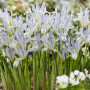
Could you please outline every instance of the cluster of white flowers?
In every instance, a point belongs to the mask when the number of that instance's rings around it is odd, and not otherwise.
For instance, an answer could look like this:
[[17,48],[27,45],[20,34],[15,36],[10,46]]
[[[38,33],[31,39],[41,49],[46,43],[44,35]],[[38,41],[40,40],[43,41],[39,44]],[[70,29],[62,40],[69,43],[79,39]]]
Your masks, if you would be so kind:
[[81,81],[85,80],[85,76],[83,72],[78,72],[80,71],[76,70],[75,71],[70,73],[70,77],[69,80],[70,82],[73,86],[79,84],[80,82],[78,81],[82,80]]
[[87,76],[90,80],[90,74],[88,74],[88,70],[86,69],[85,68],[85,73],[78,71],[80,70],[75,70],[75,71],[70,73],[70,77],[66,76],[68,75],[57,76],[56,79],[56,89],[59,88],[68,88],[66,87],[70,84],[73,86],[80,84],[80,82],[85,80],[85,79]]
[[90,80],[90,74],[89,74],[87,69],[83,70],[85,71],[86,78],[87,76]]
[[[12,62],[14,62],[14,66],[17,67],[20,60],[24,60],[27,56],[29,52],[33,51],[35,52],[40,50],[40,51],[44,50],[43,51],[49,50],[55,52],[57,52],[61,58],[62,59],[64,59],[70,56],[71,57],[75,60],[77,59],[79,51],[80,51],[82,46],[85,44],[87,44],[87,46],[85,50],[83,48],[82,51],[84,51],[84,55],[90,56],[89,55],[89,50],[87,50],[89,45],[90,45],[90,23],[88,15],[89,15],[89,11],[87,8],[85,11],[85,16],[83,16],[82,9],[81,10],[79,14],[77,20],[74,16],[72,11],[70,14],[70,7],[66,8],[65,4],[62,9],[61,13],[58,13],[56,8],[54,12],[49,12],[47,11],[45,6],[45,2],[44,1],[40,9],[39,4],[38,1],[36,7],[33,5],[30,6],[33,8],[29,8],[27,12],[26,13],[26,18],[23,20],[22,16],[16,16],[10,12],[9,14],[6,8],[4,11],[0,10],[0,21],[1,19],[0,26],[0,50],[3,51],[3,55],[7,58]],[[79,21],[80,23],[80,27],[79,31],[77,26],[76,28],[72,22],[77,22]],[[84,24],[85,22],[85,26]],[[87,53],[88,51],[88,55]],[[73,36],[74,35],[76,36]]]

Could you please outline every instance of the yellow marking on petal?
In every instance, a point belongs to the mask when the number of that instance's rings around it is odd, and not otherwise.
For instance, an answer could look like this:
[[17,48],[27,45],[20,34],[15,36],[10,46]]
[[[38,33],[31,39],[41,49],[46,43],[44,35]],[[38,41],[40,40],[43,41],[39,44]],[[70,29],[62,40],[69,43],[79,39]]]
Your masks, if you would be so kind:
[[62,82],[62,86],[63,85],[66,83]]
[[83,78],[83,76],[80,77]]

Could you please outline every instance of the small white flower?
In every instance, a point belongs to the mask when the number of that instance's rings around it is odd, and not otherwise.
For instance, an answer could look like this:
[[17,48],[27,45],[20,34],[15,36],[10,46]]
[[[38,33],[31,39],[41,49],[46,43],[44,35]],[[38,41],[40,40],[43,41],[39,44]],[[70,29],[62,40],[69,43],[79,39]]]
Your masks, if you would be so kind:
[[88,70],[86,69],[84,69],[86,77],[88,77]]
[[76,70],[75,71],[70,73],[70,77],[69,80],[72,85],[72,86],[80,84],[79,83],[79,74],[78,76],[79,72],[80,71]]
[[77,52],[73,52],[75,53],[71,53],[71,57],[76,60],[77,58]]
[[89,70],[85,69],[84,69],[85,72]]
[[80,77],[81,81],[85,80],[85,76],[83,72],[80,72],[79,75],[79,79]]
[[71,85],[72,83],[72,86],[80,84],[79,83],[79,79],[74,80],[76,79],[70,77],[70,80],[69,78]]
[[19,60],[15,60],[13,64],[14,67],[17,67],[19,63]]
[[7,62],[11,62],[10,61],[7,57],[7,60],[6,58]]
[[59,88],[66,88],[68,85],[69,80],[68,82],[68,76],[66,75],[62,75],[64,76],[59,76],[55,79],[57,79],[56,83],[59,83]]
[[90,80],[90,74],[88,74],[88,70],[86,69],[84,69],[86,77],[88,77]]
[[74,73],[74,75],[79,75],[79,70],[75,70]]

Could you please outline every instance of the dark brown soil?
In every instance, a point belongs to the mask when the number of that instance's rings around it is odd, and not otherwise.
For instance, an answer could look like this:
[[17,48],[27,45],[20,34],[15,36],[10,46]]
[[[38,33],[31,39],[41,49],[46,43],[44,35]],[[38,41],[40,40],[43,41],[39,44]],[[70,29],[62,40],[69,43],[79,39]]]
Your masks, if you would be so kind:
[[0,79],[0,90],[4,90],[3,83],[2,85],[1,77]]

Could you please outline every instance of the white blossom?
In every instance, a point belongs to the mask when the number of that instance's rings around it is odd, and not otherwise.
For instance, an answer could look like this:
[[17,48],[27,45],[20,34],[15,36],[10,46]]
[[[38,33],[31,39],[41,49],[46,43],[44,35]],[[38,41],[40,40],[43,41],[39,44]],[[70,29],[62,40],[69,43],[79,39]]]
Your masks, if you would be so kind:
[[63,76],[58,76],[56,79],[58,80],[55,82],[59,84],[59,88],[66,88],[68,85],[69,81],[68,80],[68,76],[66,75],[61,75]]
[[79,75],[79,79],[80,77],[81,81],[85,80],[85,76],[83,72],[80,72]]
[[79,80],[79,72],[80,71],[76,70],[75,71],[70,73],[70,77],[69,80],[72,85],[72,86],[77,85],[80,83]]

